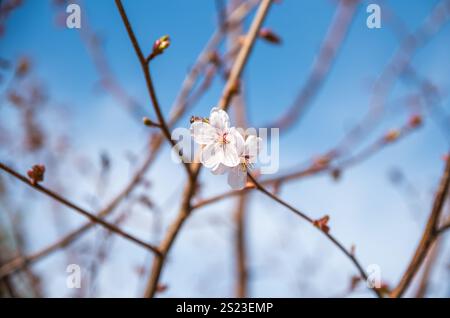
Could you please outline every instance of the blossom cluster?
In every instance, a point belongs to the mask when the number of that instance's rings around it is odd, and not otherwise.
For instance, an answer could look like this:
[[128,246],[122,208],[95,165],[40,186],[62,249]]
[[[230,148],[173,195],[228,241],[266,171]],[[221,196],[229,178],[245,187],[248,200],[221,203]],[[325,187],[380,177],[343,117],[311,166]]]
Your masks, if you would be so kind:
[[213,108],[208,119],[204,118],[194,117],[191,126],[191,134],[195,142],[201,146],[200,161],[205,167],[211,170],[213,174],[223,174],[228,173],[228,183],[234,189],[240,189],[244,188],[247,182],[247,173],[253,166],[256,162],[261,142],[261,138],[251,134],[248,135],[235,127],[230,127],[230,120],[228,115],[224,110],[217,108]]

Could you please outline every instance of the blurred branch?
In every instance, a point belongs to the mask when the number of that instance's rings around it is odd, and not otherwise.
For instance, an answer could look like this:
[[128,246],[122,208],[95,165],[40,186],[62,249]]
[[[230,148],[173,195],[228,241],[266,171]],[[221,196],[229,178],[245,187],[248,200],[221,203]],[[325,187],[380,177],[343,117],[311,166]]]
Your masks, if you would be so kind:
[[[6,208],[6,215],[8,216],[13,239],[15,243],[16,254],[23,258],[24,252],[24,243],[23,232],[19,228],[17,219],[10,209],[6,207],[6,204],[3,204],[4,208]],[[32,297],[42,297],[42,291],[39,285],[40,278],[27,266],[24,266],[24,273],[28,280],[28,285],[27,291],[30,290]],[[4,263],[2,258],[0,263]],[[5,279],[10,277],[5,276],[4,279]]]
[[[198,57],[196,62],[183,82],[181,89],[172,108],[171,117],[169,122],[170,126],[174,125],[181,115],[193,101],[197,100],[199,97],[193,98],[206,90],[207,86],[204,84],[198,89],[196,94],[189,99],[189,96],[199,76],[206,66],[210,61],[210,57],[219,45],[226,31],[232,28],[243,20],[250,11],[260,0],[250,0],[244,2],[230,13],[226,23],[227,27],[226,29],[220,29],[213,34],[205,47]],[[205,80],[205,84],[209,82]]]
[[450,218],[447,218],[446,224],[445,222],[441,227],[439,227],[437,231],[438,233],[439,234],[440,234],[449,229],[450,229]]
[[236,92],[236,88],[238,81],[253,47],[253,45],[258,35],[258,32],[271,4],[272,0],[262,0],[261,3],[248,32],[243,41],[243,43],[234,63],[229,75],[227,82],[223,91],[222,96],[217,107],[224,109],[228,107],[232,98]]
[[100,36],[93,31],[90,27],[86,13],[83,18],[83,27],[79,29],[82,42],[84,42],[92,58],[94,65],[100,76],[100,82],[104,89],[109,92],[114,97],[131,113],[132,117],[140,122],[145,113],[143,108],[139,102],[133,97],[129,95],[116,79],[110,66],[103,48],[100,42]]
[[88,218],[93,222],[100,225],[124,238],[133,242],[150,250],[158,256],[161,252],[155,247],[131,235],[112,224],[107,222],[91,213],[83,209],[77,205],[59,195],[52,191],[38,184],[32,182],[26,177],[15,171],[11,168],[0,162],[0,169],[6,172],[17,179],[35,189],[43,193],[64,205],[76,211],[84,216]]
[[[314,176],[324,173],[329,173],[338,172],[339,174],[346,169],[362,162],[366,160],[383,149],[387,146],[405,137],[416,129],[416,127],[412,127],[408,124],[407,124],[397,131],[398,135],[395,140],[390,141],[386,141],[386,135],[384,135],[366,148],[354,155],[341,161],[337,164],[333,165],[330,161],[326,161],[331,158],[323,157],[324,163],[315,163],[304,169],[299,169],[290,173],[284,174],[260,181],[262,185],[272,185],[276,188],[278,188],[285,183],[298,180],[305,177]],[[254,189],[253,187],[249,186],[239,191],[232,190],[201,200],[194,205],[193,210],[216,202]]]
[[[248,174],[249,178],[258,190],[273,200],[287,208],[294,213],[305,220],[312,225],[317,227],[338,249],[344,253],[345,255],[355,266],[364,280],[367,281],[368,277],[360,263],[356,258],[351,251],[347,250],[339,241],[326,230],[318,227],[315,223],[316,221],[311,218],[307,215],[281,199],[277,196],[273,194],[266,189],[259,183],[256,180],[249,172]],[[383,297],[380,292],[377,288],[372,288],[373,292],[379,297]]]
[[412,33],[405,37],[374,84],[368,112],[364,115],[363,119],[350,130],[339,143],[337,147],[330,152],[330,156],[336,156],[353,146],[375,128],[381,119],[384,112],[385,103],[391,89],[394,85],[399,77],[407,71],[415,52],[429,41],[431,37],[441,30],[446,24],[450,16],[450,1],[444,0],[437,4],[421,25]]
[[426,259],[424,266],[425,267],[421,276],[416,293],[414,297],[417,298],[424,298],[429,288],[429,282],[431,273],[439,254],[440,245],[441,239],[438,239],[433,245],[430,249],[429,255]]
[[446,164],[445,170],[441,179],[439,187],[436,194],[430,215],[421,239],[417,247],[414,255],[396,288],[391,292],[390,296],[394,298],[401,297],[408,287],[419,269],[432,245],[442,231],[438,228],[438,224],[443,208],[445,201],[447,198],[450,185],[450,158],[448,158]]
[[297,121],[307,106],[317,94],[324,82],[331,69],[333,63],[343,43],[348,32],[358,4],[360,0],[340,0],[333,18],[316,59],[305,83],[298,94],[293,104],[288,111],[272,123],[264,125],[264,127],[274,127],[279,128],[285,131],[292,127]]
[[248,268],[245,232],[246,234],[245,220],[248,195],[242,194],[238,199],[235,213],[234,217],[236,222],[235,239],[236,263],[237,272],[236,291],[236,297],[243,298],[248,296]]

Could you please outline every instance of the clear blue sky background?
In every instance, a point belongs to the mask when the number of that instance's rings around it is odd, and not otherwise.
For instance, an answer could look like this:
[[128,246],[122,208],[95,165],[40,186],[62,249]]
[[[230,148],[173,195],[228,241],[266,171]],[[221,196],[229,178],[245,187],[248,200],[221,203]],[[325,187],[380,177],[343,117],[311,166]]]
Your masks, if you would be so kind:
[[[449,136],[427,116],[423,128],[394,146],[384,150],[359,166],[346,171],[341,181],[335,182],[327,175],[293,183],[283,188],[282,197],[315,217],[330,213],[332,230],[348,247],[354,242],[363,264],[380,264],[382,276],[389,284],[395,284],[406,265],[417,242],[431,204],[432,194],[443,167],[442,155],[448,150]],[[0,40],[0,55],[11,60],[23,55],[31,57],[37,74],[45,82],[51,97],[57,101],[52,107],[67,107],[71,116],[66,131],[78,153],[97,161],[100,151],[106,151],[114,158],[113,181],[103,199],[104,203],[125,183],[130,171],[124,153],[129,150],[138,155],[144,151],[148,130],[134,122],[112,98],[97,88],[99,77],[78,31],[54,26],[56,13],[49,1],[25,1],[24,5],[12,15],[6,25],[6,33]],[[359,6],[351,28],[328,78],[299,125],[282,138],[280,151],[281,167],[287,169],[329,149],[367,112],[371,95],[371,85],[399,46],[398,39],[382,14],[382,29],[366,28],[366,1]],[[274,203],[255,193],[248,218],[249,229],[251,296],[334,296],[343,291],[354,271],[348,261],[314,230]],[[244,74],[249,117],[253,126],[259,127],[287,110],[306,78],[336,9],[335,1],[302,1],[286,0],[273,6],[264,24],[282,36],[283,44],[277,47],[258,40]],[[216,27],[217,22],[214,1],[128,1],[124,4],[143,50],[149,52],[155,39],[164,34],[170,34],[172,41],[170,48],[153,63],[152,72],[163,110],[167,114],[186,73]],[[195,214],[180,236],[171,254],[162,280],[170,286],[165,296],[232,296],[234,279],[232,214],[234,203],[230,200]],[[148,111],[148,116],[153,116],[140,68],[113,1],[99,0],[82,2],[82,15],[86,15],[91,28],[102,36],[108,60],[123,87],[140,101]],[[112,260],[101,273],[100,296],[138,296],[143,283],[137,281],[133,268],[145,260],[145,252],[117,238]],[[449,114],[447,93],[449,89],[450,24],[446,25],[432,40],[414,54],[412,64],[418,73],[437,84],[444,94],[442,108]],[[181,192],[184,171],[169,160],[169,152],[164,151],[149,174],[155,185],[150,196],[167,199],[176,191]],[[398,1],[370,1],[393,11],[411,32],[419,27],[438,1]],[[368,140],[373,140],[388,129],[402,126],[411,114],[407,106],[391,103],[418,90],[415,85],[399,80],[390,94],[388,116]],[[72,295],[65,287],[65,258],[58,254],[37,265],[49,284],[47,290],[50,296]],[[46,221],[45,202],[42,209],[31,212],[46,234],[34,226],[30,250],[35,250],[54,240],[58,235]],[[420,193],[413,205],[420,211],[411,212],[411,199],[389,182],[388,173],[392,167],[400,167]],[[180,124],[188,126],[189,115],[205,116],[220,97],[223,81],[216,80],[211,90]],[[126,226],[138,235],[147,237],[153,218],[138,208]],[[227,189],[226,179],[203,173],[210,186],[204,193],[216,193]],[[80,202],[86,202],[86,196],[93,195],[95,188],[86,181],[80,181],[76,193]],[[173,218],[177,205],[168,202],[163,220],[166,225]],[[448,243],[436,277],[449,281],[443,268],[448,252]],[[24,158],[16,163],[23,171],[33,162],[33,158]],[[437,283],[433,295],[445,296],[445,284]],[[89,245],[96,244],[95,236],[86,238]],[[13,116],[1,109],[0,116]],[[359,295],[371,295],[364,290]],[[6,161],[12,159],[2,153]],[[81,220],[73,217],[74,224]]]

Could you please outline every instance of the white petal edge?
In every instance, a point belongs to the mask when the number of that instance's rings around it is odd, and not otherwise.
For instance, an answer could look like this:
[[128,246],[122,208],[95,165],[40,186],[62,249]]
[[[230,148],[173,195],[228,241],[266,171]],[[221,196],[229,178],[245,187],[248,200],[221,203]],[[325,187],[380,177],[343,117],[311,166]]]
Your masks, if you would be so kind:
[[216,137],[216,129],[210,125],[206,123],[202,122],[195,122],[191,124],[191,134],[194,139],[194,141],[198,143],[199,144],[205,145],[210,144],[214,142]]
[[222,146],[222,151],[223,155],[222,162],[225,166],[232,167],[233,167],[237,166],[240,162],[240,158],[237,151],[236,147],[234,143],[230,143]]
[[225,130],[229,129],[230,125],[230,120],[228,114],[223,110],[219,108],[215,107],[211,110],[209,121],[210,125],[217,129],[224,130]]
[[222,148],[220,145],[216,144],[209,144],[204,147],[201,151],[200,158],[200,162],[207,168],[213,169],[217,169],[220,164],[223,160],[223,156],[224,156]]
[[222,164],[219,164],[218,166],[211,170],[211,172],[215,175],[222,175],[229,171],[230,168]]
[[228,175],[228,183],[231,187],[232,189],[236,190],[240,190],[244,188],[246,184],[247,180],[247,175],[246,171],[242,170],[242,166],[240,165],[231,169]]
[[230,136],[232,136],[231,142],[235,144],[236,150],[239,157],[243,155],[244,155],[245,147],[245,143],[244,138],[240,132],[239,131],[239,130],[234,127],[231,127],[229,131]]
[[251,162],[256,162],[256,158],[258,154],[260,149],[260,145],[262,141],[262,138],[254,136],[255,135],[249,135],[245,141],[245,154],[249,156]]

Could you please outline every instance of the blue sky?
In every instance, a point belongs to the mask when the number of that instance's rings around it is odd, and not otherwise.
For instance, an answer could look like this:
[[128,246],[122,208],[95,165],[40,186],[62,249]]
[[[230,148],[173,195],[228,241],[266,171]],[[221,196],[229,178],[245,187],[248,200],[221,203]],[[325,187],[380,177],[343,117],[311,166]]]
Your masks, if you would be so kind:
[[[394,285],[405,267],[417,242],[429,209],[433,191],[443,167],[442,155],[448,150],[449,136],[429,116],[425,116],[425,125],[417,132],[346,172],[342,180],[334,183],[329,176],[316,177],[286,185],[281,193],[282,197],[315,217],[330,213],[332,230],[347,245],[357,243],[359,256],[364,264],[380,264],[385,280]],[[131,171],[124,155],[128,150],[138,155],[144,151],[148,130],[135,122],[114,100],[98,87],[99,76],[77,30],[55,26],[56,10],[46,1],[28,1],[8,18],[5,35],[0,40],[0,56],[13,60],[20,56],[31,56],[37,76],[45,83],[54,102],[52,108],[63,107],[71,115],[65,131],[79,154],[95,161],[101,151],[107,151],[114,159],[113,181],[102,201],[112,196],[125,182]],[[371,86],[399,46],[399,41],[383,14],[385,8],[393,11],[411,32],[419,27],[439,1],[370,1],[382,7],[382,29],[366,28],[366,2],[360,4],[348,34],[326,81],[299,124],[282,137],[280,152],[281,167],[287,169],[329,149],[367,112],[371,97]],[[249,233],[252,296],[330,296],[342,290],[353,270],[348,262],[321,236],[274,203],[254,192],[248,217]],[[303,1],[285,0],[273,6],[264,24],[280,34],[284,44],[274,46],[262,41],[257,42],[244,74],[249,117],[253,126],[258,127],[279,116],[287,110],[307,77],[336,8],[335,1]],[[168,33],[172,40],[170,48],[152,63],[152,74],[164,113],[168,114],[186,73],[216,27],[216,9],[213,1],[127,1],[123,2],[143,50],[149,52],[155,39]],[[231,296],[233,291],[232,216],[234,202],[229,200],[193,215],[177,242],[163,277],[170,287],[166,296]],[[108,61],[121,85],[141,102],[149,117],[154,117],[138,63],[113,1],[100,0],[81,2],[82,14],[88,18],[90,27],[101,35]],[[448,22],[432,40],[413,54],[412,64],[417,72],[438,85],[443,94],[442,108],[449,114],[448,93],[449,87],[450,26]],[[113,260],[101,273],[101,296],[134,296],[139,287],[131,268],[146,258],[143,251],[117,238]],[[183,171],[169,160],[169,151],[163,151],[149,175],[155,185],[151,196],[167,198],[183,187]],[[387,116],[368,140],[372,141],[389,129],[404,125],[411,112],[406,106],[393,103],[401,97],[418,91],[417,85],[398,80],[389,94]],[[420,191],[418,217],[412,217],[405,196],[389,182],[388,171],[399,166]],[[59,255],[36,265],[49,281],[48,294],[54,296],[67,292],[63,286],[65,275],[49,275],[47,267],[63,268],[66,260]],[[178,125],[187,127],[190,115],[206,116],[220,97],[223,82],[216,79],[212,88]],[[125,226],[146,238],[152,219],[145,212],[137,210]],[[79,175],[81,180],[71,193],[83,203],[96,189]],[[202,173],[210,186],[205,193],[217,193],[227,189],[226,180]],[[311,276],[311,289],[299,289],[308,259],[320,264]],[[58,237],[52,229],[44,236],[35,228],[32,235],[40,238],[30,244],[31,251]],[[167,207],[164,224],[169,223],[177,207],[176,202]],[[24,170],[32,163],[33,158],[24,158],[15,164]],[[208,220],[215,217],[226,220],[211,230]],[[46,214],[44,202],[35,216],[42,223]],[[218,273],[217,285],[204,287]],[[0,110],[0,116],[14,116],[6,111]],[[443,296],[440,284],[434,295]],[[88,237],[87,242],[95,245],[95,237]],[[2,153],[2,157],[9,161],[8,154]],[[51,224],[41,224],[45,228],[52,228]],[[81,219],[70,218],[75,223]]]

